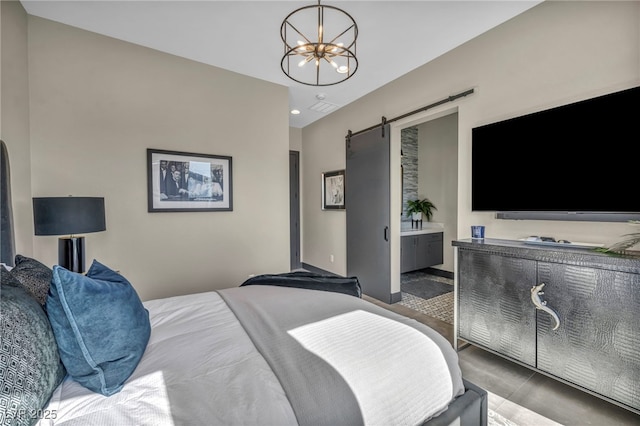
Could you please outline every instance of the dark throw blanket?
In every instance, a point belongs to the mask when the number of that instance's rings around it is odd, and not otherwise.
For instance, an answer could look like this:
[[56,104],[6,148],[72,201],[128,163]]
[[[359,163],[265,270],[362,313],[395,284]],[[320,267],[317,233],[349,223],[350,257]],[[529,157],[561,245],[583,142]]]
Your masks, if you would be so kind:
[[272,285],[288,287],[293,287],[342,293],[362,298],[361,287],[357,277],[343,277],[330,275],[326,275],[302,271],[293,272],[280,274],[265,274],[252,277],[245,281],[241,286],[252,285]]

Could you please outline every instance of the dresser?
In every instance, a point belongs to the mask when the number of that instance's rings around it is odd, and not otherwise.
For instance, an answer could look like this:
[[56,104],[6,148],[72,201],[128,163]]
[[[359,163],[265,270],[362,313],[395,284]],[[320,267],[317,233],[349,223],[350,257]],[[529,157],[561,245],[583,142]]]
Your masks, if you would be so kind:
[[522,241],[488,239],[468,240],[453,241],[455,256],[455,328],[457,339],[485,349],[640,414],[640,259],[602,254],[591,249],[527,244]]

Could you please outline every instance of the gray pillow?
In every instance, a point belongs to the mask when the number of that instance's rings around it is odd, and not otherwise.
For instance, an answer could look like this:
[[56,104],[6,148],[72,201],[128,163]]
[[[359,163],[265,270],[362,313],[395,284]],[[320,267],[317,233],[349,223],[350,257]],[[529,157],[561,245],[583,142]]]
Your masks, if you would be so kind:
[[31,294],[41,305],[45,305],[52,277],[52,269],[34,259],[18,254],[15,258],[15,266],[10,272]]
[[[38,421],[55,388],[60,384],[66,373],[59,356],[58,349],[51,326],[43,309],[33,297],[21,286],[7,285],[3,282],[0,291],[0,325],[2,332],[2,343],[0,347],[0,418],[12,425],[21,426],[25,425],[30,426]],[[2,270],[3,281],[6,273]]]
[[10,271],[5,268],[4,264],[0,266],[0,282],[2,286],[7,286],[5,285],[16,287],[21,287],[21,283],[12,275]]

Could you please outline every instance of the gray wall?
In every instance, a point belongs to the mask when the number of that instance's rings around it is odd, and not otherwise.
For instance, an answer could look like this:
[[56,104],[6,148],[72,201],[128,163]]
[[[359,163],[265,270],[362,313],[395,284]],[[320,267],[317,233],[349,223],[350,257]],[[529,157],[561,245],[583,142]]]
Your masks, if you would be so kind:
[[[286,272],[289,268],[288,180],[289,129],[288,124],[288,94],[284,87],[43,19],[24,15],[23,11],[8,17],[23,36],[24,42],[12,42],[18,58],[28,58],[28,73],[23,65],[20,75],[28,75],[29,96],[20,95],[21,102],[28,102],[28,112],[22,112],[28,134],[9,140],[13,182],[31,182],[20,189],[21,202],[29,205],[16,229],[18,252],[33,256],[51,266],[57,262],[57,237],[34,236],[30,204],[32,196],[101,196],[105,198],[107,231],[86,235],[87,263],[94,258],[126,275],[144,300],[240,285],[250,274]],[[233,160],[233,212],[147,213],[146,148],[151,148],[231,156]],[[2,103],[9,101],[3,89]]]
[[[2,2],[0,8],[2,23],[0,130],[11,155],[17,230],[17,249],[53,265],[56,261],[56,238],[32,236],[31,196],[76,194],[105,196],[107,204],[107,232],[87,235],[87,259],[96,258],[128,275],[145,299],[239,284],[249,273],[282,271],[288,268],[288,102],[285,88],[26,15],[18,2]],[[574,241],[610,243],[633,230],[629,225],[536,221],[498,221],[491,214],[470,212],[470,134],[475,126],[587,98],[640,84],[640,2],[545,2],[303,129],[295,142],[302,147],[303,262],[340,274],[346,274],[345,212],[320,210],[320,178],[323,171],[344,169],[344,137],[349,129],[357,131],[378,122],[380,116],[394,117],[472,87],[476,94],[415,117],[423,122],[442,113],[458,112],[457,237],[468,237],[470,224],[485,224],[488,237],[517,238],[534,234],[547,234]],[[234,213],[150,214],[146,212],[146,175],[144,153],[147,147],[229,155],[234,158]],[[168,251],[165,241],[175,241],[177,246]],[[395,198],[401,201],[399,178]],[[419,125],[402,121],[395,126]]]
[[433,215],[432,222],[440,223],[443,227],[443,264],[434,268],[454,272],[452,240],[457,239],[457,228],[458,172],[457,168],[458,156],[458,114],[453,113],[418,125],[418,169],[418,194],[420,198],[428,197],[437,208]]
[[[475,94],[426,112],[420,116],[394,123],[394,127],[416,125],[412,120],[426,121],[429,117],[458,111],[458,134],[456,239],[470,237],[471,224],[485,225],[487,237],[515,239],[531,235],[550,235],[569,240],[607,244],[618,240],[622,234],[632,232],[632,226],[624,223],[591,223],[547,221],[511,221],[495,219],[492,213],[471,213],[470,182],[470,167],[471,129],[476,126],[600,95],[640,84],[640,2],[596,2],[544,2],[331,114],[327,117],[303,129],[303,150],[305,202],[303,206],[305,240],[304,244],[305,262],[339,274],[346,274],[345,212],[328,214],[319,208],[320,192],[319,177],[322,171],[345,168],[344,138],[348,130],[355,132],[375,124],[381,115],[391,119],[470,88],[475,88]],[[401,200],[401,186],[399,182],[392,195],[392,199]],[[391,237],[399,239],[399,230],[395,235],[392,222]],[[394,147],[399,158],[400,141]],[[335,262],[329,262],[329,254],[335,254]],[[630,193],[636,190],[630,186]]]
[[[10,160],[13,214],[15,229],[24,229],[33,228],[31,186],[29,110],[28,56],[27,51],[28,40],[27,27],[27,15],[19,1],[0,1],[0,117],[0,138],[5,142]],[[33,232],[15,232],[16,248],[28,255],[33,254]]]

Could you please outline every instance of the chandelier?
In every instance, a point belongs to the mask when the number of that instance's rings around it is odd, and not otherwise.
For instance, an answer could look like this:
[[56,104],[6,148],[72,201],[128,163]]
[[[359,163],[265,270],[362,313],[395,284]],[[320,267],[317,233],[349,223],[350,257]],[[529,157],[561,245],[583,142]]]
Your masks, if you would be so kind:
[[286,75],[293,80],[300,83],[313,86],[327,86],[337,84],[350,78],[356,71],[358,67],[358,61],[355,53],[358,30],[356,22],[348,13],[334,6],[321,5],[319,0],[317,5],[304,6],[291,12],[283,21],[281,27],[281,37],[284,43],[284,54],[281,61],[281,68]]

